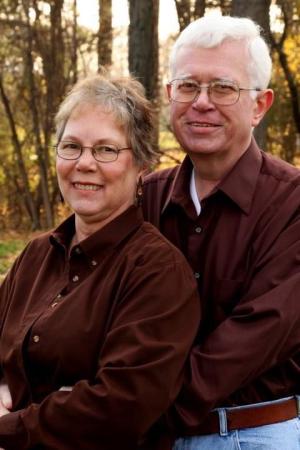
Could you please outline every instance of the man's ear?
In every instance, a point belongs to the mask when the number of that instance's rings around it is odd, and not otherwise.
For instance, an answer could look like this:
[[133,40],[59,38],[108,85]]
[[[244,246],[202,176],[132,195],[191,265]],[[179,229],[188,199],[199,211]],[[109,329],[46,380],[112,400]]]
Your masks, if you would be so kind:
[[166,87],[167,96],[170,102],[171,99],[171,95],[170,97],[171,91],[171,84],[169,83],[168,84],[167,82]]
[[267,89],[263,91],[258,93],[257,97],[255,100],[255,104],[253,113],[252,126],[254,127],[258,125],[266,113],[270,108],[272,105],[274,98],[274,93],[272,89]]

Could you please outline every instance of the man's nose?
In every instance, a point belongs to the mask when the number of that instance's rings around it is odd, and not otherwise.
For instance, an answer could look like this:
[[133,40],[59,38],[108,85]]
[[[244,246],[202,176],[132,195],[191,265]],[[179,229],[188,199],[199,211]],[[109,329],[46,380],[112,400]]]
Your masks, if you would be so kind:
[[214,105],[211,101],[210,99],[209,90],[208,86],[200,86],[197,95],[193,103],[193,106],[197,108],[202,107],[213,107]]

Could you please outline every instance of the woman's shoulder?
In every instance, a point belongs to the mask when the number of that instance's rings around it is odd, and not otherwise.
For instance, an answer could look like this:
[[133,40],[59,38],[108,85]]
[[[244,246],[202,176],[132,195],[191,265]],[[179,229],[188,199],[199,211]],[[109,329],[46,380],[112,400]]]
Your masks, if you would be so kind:
[[31,250],[35,249],[40,250],[44,249],[48,249],[51,244],[50,243],[50,238],[53,232],[52,230],[50,231],[44,231],[35,236],[31,239],[29,241],[26,248]]

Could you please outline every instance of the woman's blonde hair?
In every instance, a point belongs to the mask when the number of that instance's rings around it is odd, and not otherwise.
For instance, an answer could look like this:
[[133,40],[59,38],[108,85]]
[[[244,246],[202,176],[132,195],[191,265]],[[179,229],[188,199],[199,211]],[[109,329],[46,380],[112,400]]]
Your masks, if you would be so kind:
[[67,122],[75,108],[85,104],[104,107],[104,109],[113,114],[118,124],[124,127],[128,140],[128,144],[131,148],[136,162],[140,167],[149,167],[156,164],[158,157],[158,151],[153,147],[154,127],[153,110],[150,103],[146,98],[142,84],[132,77],[119,78],[110,76],[107,74],[100,74],[98,75],[90,76],[76,83],[61,104],[55,118],[57,142],[60,141],[64,131]]

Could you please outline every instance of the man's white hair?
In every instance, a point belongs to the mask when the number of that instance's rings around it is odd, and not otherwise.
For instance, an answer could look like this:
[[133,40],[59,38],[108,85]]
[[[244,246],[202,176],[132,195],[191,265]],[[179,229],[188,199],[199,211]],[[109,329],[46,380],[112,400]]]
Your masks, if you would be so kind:
[[196,48],[208,48],[217,47],[225,41],[244,41],[249,53],[249,60],[245,62],[249,76],[249,82],[252,83],[252,87],[263,89],[267,88],[271,77],[272,63],[268,47],[261,35],[261,29],[252,19],[236,17],[208,15],[196,20],[188,25],[182,32],[177,39],[173,47],[170,57],[170,67],[171,77],[175,76],[177,56],[179,49],[183,47]]

